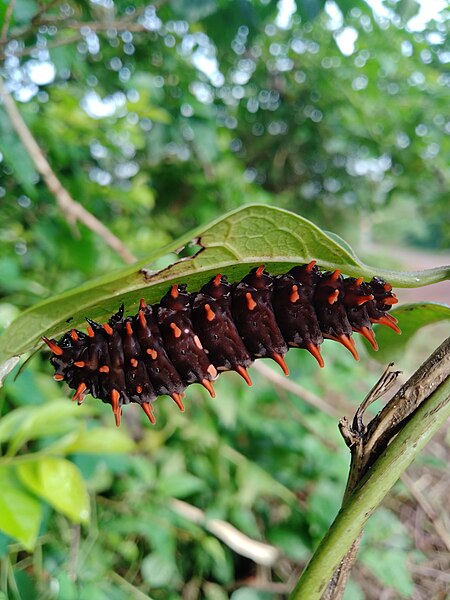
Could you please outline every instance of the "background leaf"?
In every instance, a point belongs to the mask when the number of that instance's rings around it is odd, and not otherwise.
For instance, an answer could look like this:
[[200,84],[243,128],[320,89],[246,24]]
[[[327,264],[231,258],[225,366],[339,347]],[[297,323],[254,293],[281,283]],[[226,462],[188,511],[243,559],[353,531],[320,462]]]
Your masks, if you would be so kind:
[[415,303],[413,304],[406,304],[392,310],[390,314],[398,319],[398,324],[402,332],[400,336],[394,333],[392,330],[385,327],[375,326],[375,331],[379,350],[375,353],[368,343],[365,344],[374,358],[383,363],[400,358],[400,357],[407,347],[412,337],[422,328],[428,325],[446,320],[450,320],[450,306],[434,303]]
[[32,198],[36,197],[36,189],[35,185],[37,174],[33,163],[29,155],[13,130],[8,118],[2,106],[0,109],[0,130],[2,134],[0,137],[0,149],[18,181],[19,181],[26,193]]
[[37,495],[48,501],[54,508],[68,517],[76,523],[87,523],[89,519],[90,507],[86,487],[80,472],[74,464],[62,458],[50,457],[45,457],[20,464],[15,467],[22,482]]
[[12,466],[0,466],[0,529],[22,543],[26,549],[30,551],[34,548],[38,533],[41,519],[41,506],[40,502],[24,489],[17,485],[17,481],[14,475]]
[[79,432],[74,439],[64,446],[65,453],[96,453],[103,454],[130,453],[135,449],[135,445],[133,441],[123,429],[113,429],[105,427],[96,427],[91,429]]
[[67,401],[62,400],[60,401],[53,401],[41,406],[20,408],[3,417],[0,422],[0,442],[10,441],[9,454],[13,454],[23,445],[29,440],[64,432],[69,431],[73,428],[76,419],[71,419],[77,414],[77,406]]

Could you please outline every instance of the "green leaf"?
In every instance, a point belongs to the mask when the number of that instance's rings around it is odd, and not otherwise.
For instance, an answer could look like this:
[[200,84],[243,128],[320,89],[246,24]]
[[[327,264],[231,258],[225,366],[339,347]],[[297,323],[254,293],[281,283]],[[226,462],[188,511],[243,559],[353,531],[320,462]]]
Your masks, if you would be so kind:
[[167,111],[162,108],[154,106],[147,106],[145,110],[146,111],[142,111],[141,116],[152,120],[161,123],[168,124],[172,121],[171,116]]
[[171,584],[177,576],[177,572],[174,563],[164,556],[155,553],[144,558],[141,565],[141,570],[144,581],[152,587],[161,587]]
[[[265,23],[272,17],[274,18],[277,13],[277,0],[266,0],[263,2],[249,2],[246,0],[225,0],[216,1],[217,6],[217,10],[210,10],[208,15],[208,5],[214,4],[206,0],[201,0],[200,7],[206,7],[202,14],[198,9],[193,13],[193,17],[197,11],[198,17],[202,19],[202,27],[206,34],[213,40],[219,51],[219,55],[222,54],[226,57],[233,38],[241,25],[244,24],[248,29],[248,35],[247,40],[250,41],[263,28]],[[182,0],[182,4],[197,9],[198,2],[190,2],[187,0]],[[185,19],[186,17],[183,12],[179,17]]]
[[221,586],[217,584],[209,582],[205,582],[203,585],[203,589],[208,600],[229,600],[229,596]]
[[41,519],[41,503],[27,491],[23,489],[20,483],[14,475],[12,466],[0,467],[0,530],[21,542],[28,551],[32,551],[35,545],[39,530]]
[[64,447],[65,453],[89,453],[98,454],[129,453],[135,449],[135,444],[131,438],[126,434],[125,430],[97,427],[86,431],[80,431],[74,440]]
[[[6,14],[7,6],[6,2],[2,1],[0,1],[0,31],[3,31],[3,28]],[[1,599],[1,595],[0,597]]]
[[320,13],[323,10],[325,2],[322,0],[308,0],[305,2],[301,2],[297,4],[297,9],[302,18],[307,21],[311,21],[315,19]]
[[181,18],[194,22],[202,19],[217,11],[218,7],[218,3],[217,0],[197,0],[195,3],[190,0],[175,0],[171,3],[171,7],[175,14]]
[[215,577],[220,581],[225,584],[233,578],[233,574],[230,568],[230,564],[227,560],[227,554],[224,545],[217,539],[211,536],[207,536],[202,539],[202,547],[205,553],[208,554],[212,562],[212,571]]
[[14,23],[17,25],[22,24],[26,24],[30,23],[32,19],[35,15],[38,10],[38,4],[33,0],[18,0],[15,5],[13,13],[14,17]]
[[270,600],[274,597],[272,593],[247,587],[241,587],[233,592],[230,597],[230,600]]
[[34,407],[27,407],[19,408],[6,415],[1,419],[0,426],[0,442],[2,442],[10,440],[10,446],[8,450],[9,455],[14,454],[27,440],[36,439],[49,435],[64,432],[73,428],[74,420],[70,417],[74,417],[77,412],[77,406],[67,401],[53,401],[42,406]]
[[158,491],[161,495],[170,497],[183,498],[197,492],[205,491],[205,483],[200,479],[188,473],[176,473],[178,474],[169,475],[158,479]]
[[0,421],[0,443],[8,440],[14,435],[16,435],[20,428],[25,414],[27,410],[25,407],[20,409],[16,409],[2,417]]
[[[10,536],[4,533],[3,533],[0,528],[0,558],[2,558],[7,555],[9,550],[8,547],[11,541]],[[0,595],[0,600],[1,600],[1,596]]]
[[[8,328],[0,339],[0,364],[9,358],[37,348],[41,345],[41,336],[58,337],[67,330],[67,319],[72,318],[71,327],[82,327],[86,315],[96,320],[106,320],[123,301],[127,312],[134,313],[140,297],[144,296],[148,304],[157,302],[171,285],[180,281],[188,284],[191,290],[195,290],[220,271],[232,281],[239,280],[253,267],[264,263],[269,271],[276,274],[295,266],[315,259],[323,269],[339,269],[347,275],[369,278],[378,275],[385,278],[394,285],[404,287],[416,287],[441,281],[450,277],[450,266],[415,272],[396,272],[366,265],[351,251],[307,220],[287,211],[263,205],[250,205],[232,212],[205,228],[199,228],[159,251],[133,265],[48,300],[26,311]],[[146,271],[156,259],[182,247],[194,239],[200,248],[194,256],[178,261],[169,267],[155,272]]]
[[12,128],[8,117],[4,110],[0,108],[0,129],[1,133],[0,140],[0,150],[3,154],[6,161],[13,171],[14,175],[25,191],[30,197],[35,198],[37,193],[35,185],[36,173],[34,165],[27,152]]
[[410,340],[421,328],[431,324],[446,320],[450,320],[450,306],[434,303],[414,303],[401,306],[391,311],[390,314],[398,319],[398,324],[402,332],[400,336],[387,327],[375,326],[376,336],[379,347],[379,351],[375,352],[367,342],[366,346],[375,358],[383,363],[398,359],[404,352]]
[[396,12],[400,15],[404,22],[406,22],[413,17],[419,12],[421,4],[416,0],[400,0],[397,4],[395,8]]
[[87,523],[89,519],[90,508],[87,490],[79,469],[72,463],[65,459],[53,457],[44,457],[37,460],[21,463],[16,466],[18,475],[25,486],[44,499],[58,511],[62,513],[76,523]]
[[19,361],[21,357],[15,356],[13,356],[1,364],[0,365],[0,387],[2,387],[5,377],[12,371]]

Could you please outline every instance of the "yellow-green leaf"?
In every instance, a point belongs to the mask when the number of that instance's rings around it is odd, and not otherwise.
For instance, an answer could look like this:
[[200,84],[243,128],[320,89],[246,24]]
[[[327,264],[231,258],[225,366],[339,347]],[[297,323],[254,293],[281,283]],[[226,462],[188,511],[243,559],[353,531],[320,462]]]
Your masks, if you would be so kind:
[[389,328],[381,326],[376,326],[376,336],[379,347],[378,352],[373,352],[367,342],[366,346],[372,353],[374,357],[382,363],[397,359],[401,356],[412,337],[417,333],[419,329],[428,325],[446,320],[450,320],[450,306],[434,303],[414,303],[402,305],[390,312],[390,314],[398,319],[398,324],[402,331],[402,335],[398,335]]
[[8,466],[0,467],[0,530],[21,542],[24,546],[26,550],[31,551],[34,549],[38,534],[41,520],[41,505],[39,501],[24,488],[15,476],[12,465]]
[[78,407],[70,402],[71,401],[54,401],[42,406],[22,407],[16,409],[3,417],[0,422],[0,442],[2,442],[10,440],[9,454],[14,454],[23,444],[29,440],[34,439],[53,434],[62,433],[71,429],[74,425]]
[[58,511],[77,523],[88,523],[90,510],[88,493],[84,481],[78,468],[67,459],[46,456],[29,462],[21,463],[16,466],[19,477],[24,484],[37,495],[44,499]]
[[135,448],[135,443],[127,433],[122,429],[117,429],[99,427],[88,430],[80,431],[73,441],[63,449],[67,453],[97,453],[101,454],[122,453],[132,452]]

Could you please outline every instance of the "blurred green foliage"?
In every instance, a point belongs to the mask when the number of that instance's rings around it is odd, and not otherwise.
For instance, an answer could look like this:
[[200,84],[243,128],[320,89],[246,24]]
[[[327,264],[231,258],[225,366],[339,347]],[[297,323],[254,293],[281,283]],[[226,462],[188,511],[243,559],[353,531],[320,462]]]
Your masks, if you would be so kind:
[[[49,2],[16,0],[9,28],[0,41],[1,75],[55,173],[73,197],[105,223],[139,257],[159,248],[194,226],[203,224],[250,200],[292,209],[366,250],[372,240],[445,247],[449,234],[447,157],[449,153],[444,42],[449,22],[443,15],[416,31],[410,24],[419,7],[413,2],[385,3],[386,17],[375,14],[363,0],[324,3],[320,0],[300,2],[288,20],[275,1],[164,0],[157,5],[122,0]],[[219,380],[216,401],[191,388],[184,417],[160,400],[157,426],[151,429],[130,409],[120,432],[113,430],[111,415],[92,400],[76,410],[67,402],[65,390],[51,380],[46,358],[38,356],[0,391],[0,530],[0,594],[9,599],[119,600],[124,598],[261,600],[284,597],[292,573],[302,567],[334,518],[344,488],[348,454],[338,438],[336,419],[311,408],[291,394],[270,385],[256,372],[251,393],[230,373]],[[16,135],[4,109],[0,105],[0,327],[5,327],[23,308],[121,265],[119,257],[93,232],[62,215]],[[402,598],[412,595],[414,563],[423,561],[396,515],[387,508],[373,515],[359,557],[380,590],[389,586]],[[377,377],[378,368],[369,361],[356,365],[331,344],[325,344],[327,374],[319,373],[311,358],[295,353],[288,357],[293,379],[333,404],[344,398],[357,404]],[[256,565],[174,510],[173,497],[199,507],[207,517],[227,521],[250,537],[278,547],[282,557],[272,569]],[[360,578],[348,588],[347,600],[364,597]],[[0,0],[0,32],[9,4]]]

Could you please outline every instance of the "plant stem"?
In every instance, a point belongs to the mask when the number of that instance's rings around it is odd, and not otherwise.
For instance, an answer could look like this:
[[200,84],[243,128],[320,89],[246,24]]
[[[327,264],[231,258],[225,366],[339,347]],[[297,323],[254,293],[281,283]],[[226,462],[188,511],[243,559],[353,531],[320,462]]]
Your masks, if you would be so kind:
[[[304,571],[291,595],[289,600],[320,600],[333,574],[339,567],[343,559],[360,535],[366,522],[402,474],[429,441],[450,416],[450,374],[447,360],[450,355],[450,337],[441,345],[402,389],[406,397],[420,386],[422,390],[426,387],[426,375],[438,361],[446,373],[444,381],[436,388],[429,388],[429,395],[421,403],[370,469],[363,479],[350,495]],[[416,379],[419,372],[424,376],[421,382]]]

